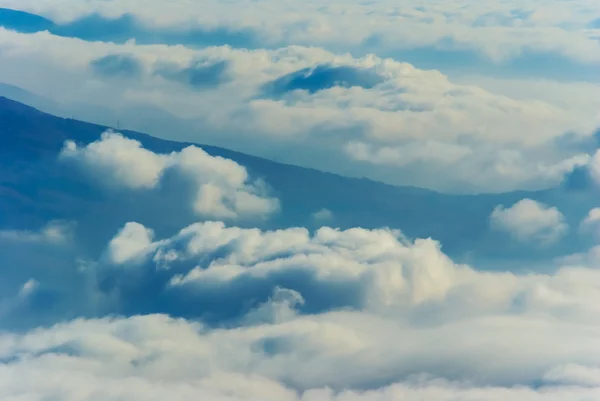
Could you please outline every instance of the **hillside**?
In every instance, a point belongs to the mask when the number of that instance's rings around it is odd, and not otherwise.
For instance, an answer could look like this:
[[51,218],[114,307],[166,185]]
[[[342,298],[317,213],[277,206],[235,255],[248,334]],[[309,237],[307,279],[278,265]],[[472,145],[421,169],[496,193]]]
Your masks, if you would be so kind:
[[[370,228],[389,227],[401,230],[410,237],[431,237],[441,241],[446,252],[456,257],[471,257],[502,258],[509,246],[515,255],[531,252],[528,248],[511,243],[489,230],[489,214],[499,204],[510,205],[526,197],[559,206],[568,218],[575,220],[581,218],[575,210],[581,209],[581,205],[593,205],[594,199],[589,193],[574,194],[560,188],[546,191],[475,195],[451,195],[410,187],[397,187],[365,179],[349,178],[305,168],[283,164],[217,147],[202,146],[209,154],[231,159],[246,167],[252,176],[264,179],[281,202],[283,210],[274,218],[261,224],[265,228],[280,228],[294,226],[305,226],[313,229],[325,223],[340,228],[361,227]],[[53,116],[7,98],[0,98],[0,211],[3,223],[15,228],[35,227],[50,219],[86,221],[96,230],[105,231],[107,236],[114,231],[107,202],[113,202],[82,178],[64,173],[66,168],[55,161],[66,139],[70,139],[83,144],[95,141],[108,127]],[[158,153],[166,153],[182,149],[190,144],[163,140],[139,132],[123,131],[125,135],[140,141],[147,148]],[[314,221],[312,214],[325,208],[330,210],[334,217],[332,221],[322,222]],[[158,233],[169,232],[182,224],[176,219],[170,223],[154,222]],[[139,220],[145,220],[152,226],[152,211],[138,210]],[[565,241],[561,248],[571,248],[570,241]]]

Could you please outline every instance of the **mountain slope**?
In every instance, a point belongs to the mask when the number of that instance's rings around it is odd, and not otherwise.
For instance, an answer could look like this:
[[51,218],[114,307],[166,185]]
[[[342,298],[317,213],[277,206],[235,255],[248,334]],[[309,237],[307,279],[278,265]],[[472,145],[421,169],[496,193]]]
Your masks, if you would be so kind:
[[[509,248],[513,257],[534,252],[548,254],[574,248],[573,241],[565,241],[561,246],[546,250],[535,250],[530,247],[514,243],[489,229],[489,215],[498,204],[509,206],[526,197],[555,205],[573,221],[581,218],[582,211],[594,205],[595,198],[587,193],[574,194],[560,188],[546,191],[475,195],[451,195],[410,187],[397,187],[364,179],[348,178],[315,170],[279,163],[213,146],[201,146],[211,155],[229,158],[246,167],[252,176],[264,179],[282,203],[282,211],[274,218],[260,225],[265,228],[303,226],[314,229],[324,223],[342,228],[361,226],[368,228],[389,227],[402,230],[408,237],[433,238],[441,241],[446,252],[456,257],[471,257],[502,258]],[[82,144],[94,142],[108,127],[53,116],[6,98],[0,98],[0,211],[3,225],[18,228],[38,226],[49,219],[88,220],[89,225],[97,224],[96,230],[102,231],[101,226],[105,225],[105,234],[114,233],[109,202],[105,195],[83,178],[67,178],[65,167],[56,162],[57,156],[66,140],[74,140]],[[147,148],[157,153],[167,153],[182,149],[190,144],[163,140],[139,132],[123,131],[126,136],[138,140]],[[148,210],[146,215],[139,211],[139,219],[145,220],[160,233],[182,226],[183,221],[162,222],[152,221],[152,211]],[[328,208],[333,214],[333,220],[324,222],[314,221],[313,213]]]

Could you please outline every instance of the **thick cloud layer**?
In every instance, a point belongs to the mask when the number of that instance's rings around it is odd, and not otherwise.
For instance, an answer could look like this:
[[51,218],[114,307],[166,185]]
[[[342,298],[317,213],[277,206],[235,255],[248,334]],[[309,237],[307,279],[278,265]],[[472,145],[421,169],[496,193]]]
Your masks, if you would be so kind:
[[[584,148],[597,126],[598,91],[584,85],[571,103],[551,95],[547,101],[510,97],[469,85],[458,85],[440,72],[420,70],[409,64],[372,56],[357,58],[317,49],[293,46],[276,50],[237,50],[227,47],[196,50],[175,46],[143,46],[132,43],[121,45],[82,42],[41,33],[30,36],[1,30],[0,45],[3,60],[0,71],[7,79],[30,88],[43,88],[42,92],[67,103],[94,102],[120,110],[121,118],[102,109],[87,108],[86,115],[95,115],[98,122],[149,130],[151,134],[220,145],[268,157],[283,157],[289,162],[355,176],[366,176],[393,183],[423,186],[445,191],[472,192],[543,188],[559,184],[568,173],[589,163],[593,149]],[[575,133],[569,147],[562,138],[569,132]],[[151,118],[139,119],[141,112]],[[50,81],[44,78],[50,75],[57,78]],[[123,83],[123,76],[133,76]]]
[[[565,76],[578,73],[590,78],[594,76],[592,68],[600,63],[600,48],[596,40],[597,21],[600,15],[600,10],[595,1],[581,0],[567,4],[557,1],[544,2],[543,7],[533,1],[486,2],[466,1],[436,1],[423,4],[406,1],[371,3],[340,1],[330,2],[325,6],[317,1],[294,2],[290,1],[273,1],[224,3],[217,1],[204,2],[200,10],[195,2],[183,1],[171,2],[167,11],[160,2],[150,1],[142,9],[134,0],[111,2],[98,0],[85,2],[71,1],[60,6],[49,0],[24,3],[17,0],[1,0],[0,6],[38,13],[54,20],[56,24],[38,22],[38,18],[31,17],[28,24],[16,24],[9,18],[6,25],[28,30],[48,28],[56,34],[94,40],[124,41],[134,39],[141,43],[183,44],[188,46],[229,45],[247,48],[271,48],[294,44],[306,45],[364,54],[370,52],[407,58],[414,62],[451,68],[477,67],[498,73],[508,69],[511,74],[540,74]],[[513,61],[515,65],[507,67],[506,61]],[[550,62],[560,68],[551,68]]]
[[[215,222],[192,225],[171,239],[155,240],[150,230],[136,223],[127,224],[108,245],[106,259],[93,269],[115,277],[119,292],[113,292],[101,302],[115,312],[128,303],[132,307],[160,309],[160,305],[188,305],[188,316],[209,317],[200,323],[154,315],[72,321],[21,335],[6,333],[0,336],[0,396],[29,396],[35,399],[60,396],[64,400],[121,399],[151,399],[169,394],[170,400],[194,396],[222,399],[330,399],[334,399],[451,400],[501,400],[510,397],[526,400],[593,399],[598,395],[599,326],[597,320],[600,291],[597,265],[568,265],[549,275],[538,274],[482,273],[449,260],[433,240],[405,241],[397,231],[356,229],[345,231],[323,228],[312,235],[302,228],[269,232],[225,226]],[[225,317],[227,304],[237,304],[237,317],[221,322],[210,318],[210,312]],[[17,297],[34,296],[38,282],[26,282]],[[161,277],[163,287],[146,285],[148,276]],[[323,303],[329,295],[337,304]],[[311,280],[298,281],[304,275]]]
[[[0,395],[5,399],[16,399],[20,396],[35,400],[57,397],[63,400],[157,400],[168,398],[176,401],[199,397],[212,400],[358,400],[499,401],[513,398],[525,401],[547,401],[595,399],[599,394],[596,384],[598,369],[590,365],[559,365],[546,371],[541,366],[539,382],[535,387],[487,385],[439,379],[428,375],[421,375],[368,391],[352,390],[334,391],[319,384],[333,379],[351,381],[353,376],[372,373],[376,367],[368,354],[383,356],[386,347],[393,346],[392,338],[403,332],[403,343],[409,342],[420,349],[409,352],[416,357],[415,365],[427,365],[427,357],[445,346],[426,346],[424,342],[434,340],[429,329],[419,330],[421,338],[413,337],[402,328],[369,316],[339,314],[329,316],[329,322],[310,319],[229,331],[206,331],[202,326],[157,315],[127,319],[80,321],[30,333],[20,338],[3,334],[1,353],[8,361],[0,369]],[[520,341],[535,346],[535,350],[519,355],[519,361],[525,361],[541,348],[533,338]],[[274,354],[265,352],[261,343],[267,340],[285,347]],[[278,378],[294,376],[295,383],[285,386]],[[481,351],[494,340],[480,342]],[[442,334],[456,335],[456,327]],[[336,336],[345,335],[345,340],[336,342]],[[357,324],[371,324],[370,330]],[[283,339],[295,332],[296,338]],[[512,352],[501,359],[506,360],[513,356]],[[531,326],[545,327],[533,321]],[[484,326],[493,331],[493,323]]]

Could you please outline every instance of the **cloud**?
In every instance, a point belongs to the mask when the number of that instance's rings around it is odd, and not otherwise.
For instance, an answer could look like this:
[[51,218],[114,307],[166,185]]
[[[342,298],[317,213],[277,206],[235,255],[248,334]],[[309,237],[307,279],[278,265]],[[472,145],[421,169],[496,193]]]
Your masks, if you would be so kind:
[[[0,398],[21,395],[79,400],[90,394],[103,399],[150,399],[168,394],[171,400],[205,393],[207,398],[309,399],[362,397],[367,401],[379,399],[501,400],[509,396],[531,401],[573,399],[580,394],[594,398],[598,390],[594,380],[599,354],[597,313],[600,300],[597,284],[599,271],[592,265],[573,264],[545,274],[520,274],[479,271],[453,261],[442,252],[440,244],[430,239],[408,240],[395,230],[337,229],[325,227],[312,233],[302,228],[269,231],[227,226],[216,221],[190,225],[171,237],[158,238],[151,230],[137,223],[127,223],[107,246],[106,254],[88,267],[96,278],[77,288],[92,298],[77,298],[76,306],[96,300],[95,319],[54,318],[54,325],[29,331],[4,331],[0,336]],[[28,284],[21,283],[14,293],[32,294],[49,286],[42,278]],[[38,307],[43,297],[32,304],[24,302],[18,311],[23,316]],[[65,314],[74,305],[62,305]],[[74,291],[72,285],[61,291]],[[173,317],[155,314],[169,312]]]
[[412,164],[416,162],[433,163],[437,163],[445,165],[457,163],[468,156],[472,153],[472,149],[466,146],[457,145],[450,143],[443,143],[435,141],[421,142],[412,142],[403,146],[395,147],[382,147],[374,150],[372,145],[354,141],[347,144],[345,150],[350,156],[356,160],[374,163],[380,165],[391,165],[404,166]]
[[334,217],[333,213],[328,209],[325,208],[313,213],[312,218],[317,221],[320,222],[327,221],[331,221]]
[[488,68],[507,69],[506,62],[513,60],[517,61],[511,71],[522,74],[528,72],[527,61],[539,74],[552,71],[543,61],[551,59],[568,67],[566,73],[573,70],[573,64],[597,64],[600,59],[600,50],[594,36],[593,22],[600,14],[600,9],[594,4],[581,0],[567,6],[557,1],[546,2],[542,8],[534,2],[494,2],[483,5],[473,1],[467,2],[452,1],[422,7],[407,1],[363,4],[359,2],[332,3],[325,7],[317,1],[305,2],[300,8],[288,3],[267,2],[251,6],[237,1],[234,12],[219,1],[209,1],[200,12],[193,4],[182,1],[175,1],[167,11],[157,2],[151,2],[142,8],[133,1],[115,3],[96,1],[83,4],[70,2],[68,7],[59,7],[47,0],[26,4],[13,0],[2,0],[1,6],[37,13],[56,21],[52,33],[91,40],[108,40],[124,42],[132,38],[142,43],[182,44],[192,46],[228,45],[243,48],[271,48],[294,44],[323,47],[345,52],[360,53],[396,54],[398,58],[412,58],[425,64],[434,63],[452,68],[476,65],[488,61]]
[[107,185],[136,190],[158,189],[165,176],[172,170],[183,176],[194,185],[192,208],[198,215],[227,219],[251,217],[264,217],[278,210],[280,202],[264,195],[265,187],[261,181],[250,182],[246,169],[232,160],[211,156],[198,147],[190,146],[180,151],[169,154],[157,154],[141,147],[141,143],[113,132],[105,132],[99,140],[80,148],[73,141],[67,141],[60,156],[63,160],[73,160],[86,168],[93,177],[102,181]]
[[108,184],[119,185],[133,189],[154,188],[158,183],[162,174],[168,163],[168,156],[158,155],[143,148],[140,142],[129,139],[117,133],[107,132],[102,135],[101,139],[81,148],[73,141],[67,141],[61,154],[62,158],[72,158],[78,161],[85,167],[97,173],[97,177],[104,180]]
[[[287,162],[354,176],[364,176],[394,184],[422,186],[448,192],[497,192],[515,189],[539,189],[561,184],[565,175],[588,163],[590,150],[575,146],[566,147],[555,141],[567,132],[577,132],[584,142],[597,127],[596,104],[582,105],[582,101],[558,101],[556,93],[568,94],[569,99],[579,99],[581,93],[595,93],[591,87],[536,89],[541,97],[535,99],[512,90],[511,97],[465,84],[459,84],[437,71],[420,70],[409,64],[371,55],[359,58],[315,48],[294,46],[273,50],[239,50],[227,46],[203,49],[192,49],[179,46],[145,46],[130,42],[121,45],[83,42],[42,33],[27,35],[4,31],[0,37],[0,48],[4,48],[0,73],[13,83],[43,88],[43,94],[66,103],[96,102],[114,108],[122,125],[151,129],[149,133],[189,141],[218,145],[265,157],[284,156]],[[154,71],[124,85],[89,73],[89,63],[114,54],[129,54],[144,65],[144,71]],[[152,111],[153,123],[142,125],[135,107],[140,105],[165,110],[170,117],[162,120]],[[264,97],[264,88],[274,86],[277,97]],[[14,42],[18,44],[19,52],[12,51]],[[115,125],[114,116],[105,123]],[[65,48],[78,49],[73,52],[64,52]]]
[[75,226],[74,222],[56,221],[52,221],[35,231],[27,230],[14,230],[8,229],[0,230],[0,241],[23,243],[35,243],[55,245],[64,245],[69,241]]
[[133,79],[138,79],[143,72],[143,65],[134,57],[127,54],[112,54],[93,60],[90,65],[94,73],[100,76],[110,78],[117,77]]
[[593,234],[595,236],[600,238],[600,208],[594,208],[589,211],[585,218],[581,221],[580,226],[580,231],[585,235]]
[[588,167],[590,175],[593,180],[596,184],[600,185],[600,150],[597,150],[594,154],[590,162]]
[[[500,191],[517,188],[543,188],[560,184],[589,191],[571,202],[560,187],[514,203],[518,194],[477,197],[484,221],[453,214],[462,227],[456,238],[473,237],[472,227],[496,229],[517,239],[518,249],[551,244],[556,253],[578,240],[577,251],[591,245],[588,251],[550,261],[534,258],[479,271],[466,254],[453,261],[434,238],[409,238],[392,228],[253,228],[253,221],[275,214],[280,205],[253,170],[194,146],[161,152],[110,130],[89,145],[66,141],[59,164],[42,164],[29,175],[49,166],[76,189],[87,188],[78,226],[53,222],[40,229],[0,230],[2,277],[0,284],[0,399],[141,400],[414,401],[554,401],[600,399],[599,245],[568,234],[568,222],[594,228],[598,219],[589,184],[600,178],[594,135],[598,125],[594,85],[466,78],[397,61],[419,59],[419,65],[452,66],[465,75],[492,64],[488,74],[512,73],[584,78],[573,71],[596,71],[600,58],[596,32],[589,28],[600,8],[586,1],[544,3],[451,1],[416,5],[406,0],[379,3],[335,2],[254,2],[249,4],[206,1],[201,10],[192,2],[103,1],[69,2],[0,0],[0,6],[21,8],[47,17],[0,11],[0,24],[24,31],[50,30],[28,35],[0,28],[0,77],[65,103],[96,102],[118,111],[144,109],[156,132],[172,138],[208,142],[351,175],[458,192]],[[290,219],[261,225],[275,227],[312,217],[311,226],[362,211],[341,197],[303,202],[316,194],[296,183],[290,205],[308,204],[289,212]],[[477,252],[509,252],[500,235],[497,242],[482,240]],[[447,197],[442,203],[465,211],[464,197]],[[291,188],[296,182],[282,171],[273,174]],[[396,202],[383,188],[376,204]],[[419,209],[408,202],[404,215]],[[442,199],[429,193],[418,200]],[[170,123],[159,118],[163,109]]]
[[547,373],[544,378],[546,381],[555,383],[566,384],[572,384],[584,386],[588,386],[592,388],[596,388],[600,387],[600,368],[583,366],[574,364],[570,364],[555,368]]
[[[435,375],[417,374],[366,390],[355,387],[333,390],[322,383],[360,382],[360,377],[378,375],[386,371],[387,366],[377,366],[389,346],[387,363],[405,367],[410,363],[423,367],[437,363],[430,357],[447,347],[448,353],[437,364],[457,362],[454,370],[460,372],[469,362],[457,359],[468,347],[450,348],[447,337],[435,336],[428,327],[412,333],[400,324],[385,323],[375,318],[346,315],[330,316],[330,321],[308,319],[241,329],[208,331],[198,324],[156,315],[119,319],[81,320],[27,333],[22,336],[3,334],[1,351],[5,361],[0,368],[0,396],[7,399],[16,396],[27,396],[37,399],[60,396],[65,401],[86,400],[93,396],[108,400],[124,399],[143,400],[163,399],[182,400],[200,396],[207,399],[232,400],[373,400],[390,399],[404,401],[423,399],[435,401],[474,400],[498,401],[511,398],[527,401],[557,401],[567,399],[595,399],[599,390],[589,379],[583,380],[578,371],[587,372],[584,366],[573,364],[560,376],[561,365],[540,372],[538,385],[493,384],[497,377],[487,363],[483,363],[482,371],[493,374],[486,379],[471,381],[449,380]],[[516,336],[512,343],[520,352],[518,360],[526,366],[517,373],[527,372],[528,362],[538,352],[548,355],[530,336]],[[462,355],[481,360],[474,351],[483,351],[505,361],[497,354],[481,348],[498,341],[491,322],[472,334],[478,335],[491,334],[471,353]],[[442,331],[448,335],[467,328],[464,324]],[[552,340],[567,340],[564,336],[549,331]],[[570,337],[571,350],[581,350],[579,346]],[[404,340],[392,346],[399,333]],[[517,357],[511,347],[506,357]],[[410,352],[406,342],[419,349]],[[262,347],[275,349],[271,355]],[[588,375],[595,371],[591,364]],[[356,372],[357,365],[362,367],[361,372]],[[526,344],[535,347],[528,351]],[[555,384],[560,377],[562,384]],[[562,350],[562,342],[556,344]]]
[[108,248],[108,251],[110,262],[117,264],[122,264],[129,261],[134,257],[144,253],[151,246],[154,235],[153,231],[146,228],[138,223],[127,223],[123,228],[111,241]]
[[[227,227],[218,221],[190,225],[171,238],[152,241],[151,232],[142,225],[130,223],[111,242],[110,253],[126,256],[112,258],[109,265],[99,268],[99,282],[105,284],[102,290],[116,300],[119,310],[131,313],[145,313],[159,308],[160,312],[185,317],[200,317],[212,323],[237,321],[249,310],[268,300],[275,288],[284,288],[299,294],[296,301],[300,313],[316,314],[341,308],[402,316],[414,322],[421,321],[437,322],[496,313],[532,313],[537,310],[564,317],[563,312],[569,310],[569,316],[586,316],[594,311],[592,301],[595,291],[585,283],[596,274],[593,270],[565,268],[552,275],[515,275],[508,273],[483,273],[455,263],[442,253],[437,241],[420,239],[413,242],[404,239],[400,233],[388,230],[367,230],[358,228],[342,231],[324,227],[311,234],[302,228],[273,231]],[[534,232],[536,241],[549,241],[547,230]],[[578,262],[567,266],[583,266]]]
[[517,240],[527,242],[531,241],[543,244],[550,244],[559,240],[568,231],[568,226],[563,215],[557,208],[548,206],[536,201],[526,198],[507,208],[501,205],[496,207],[490,216],[491,225],[494,229],[506,232],[515,237]]
[[29,295],[36,290],[40,283],[33,279],[29,279],[23,286],[19,292],[19,295],[25,297]]

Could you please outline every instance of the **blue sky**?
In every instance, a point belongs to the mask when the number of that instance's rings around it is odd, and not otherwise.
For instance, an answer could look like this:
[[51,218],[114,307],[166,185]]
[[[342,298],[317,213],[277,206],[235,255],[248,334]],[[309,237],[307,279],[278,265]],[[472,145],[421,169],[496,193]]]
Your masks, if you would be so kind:
[[[116,400],[463,401],[579,401],[600,399],[600,197],[600,3],[591,0],[557,1],[278,1],[0,0],[0,93],[54,114],[109,126],[113,129],[54,118],[0,99],[0,399],[74,401]],[[175,143],[132,134],[126,129],[141,131]],[[312,169],[278,165],[251,155]],[[220,146],[243,154],[201,145]]]

